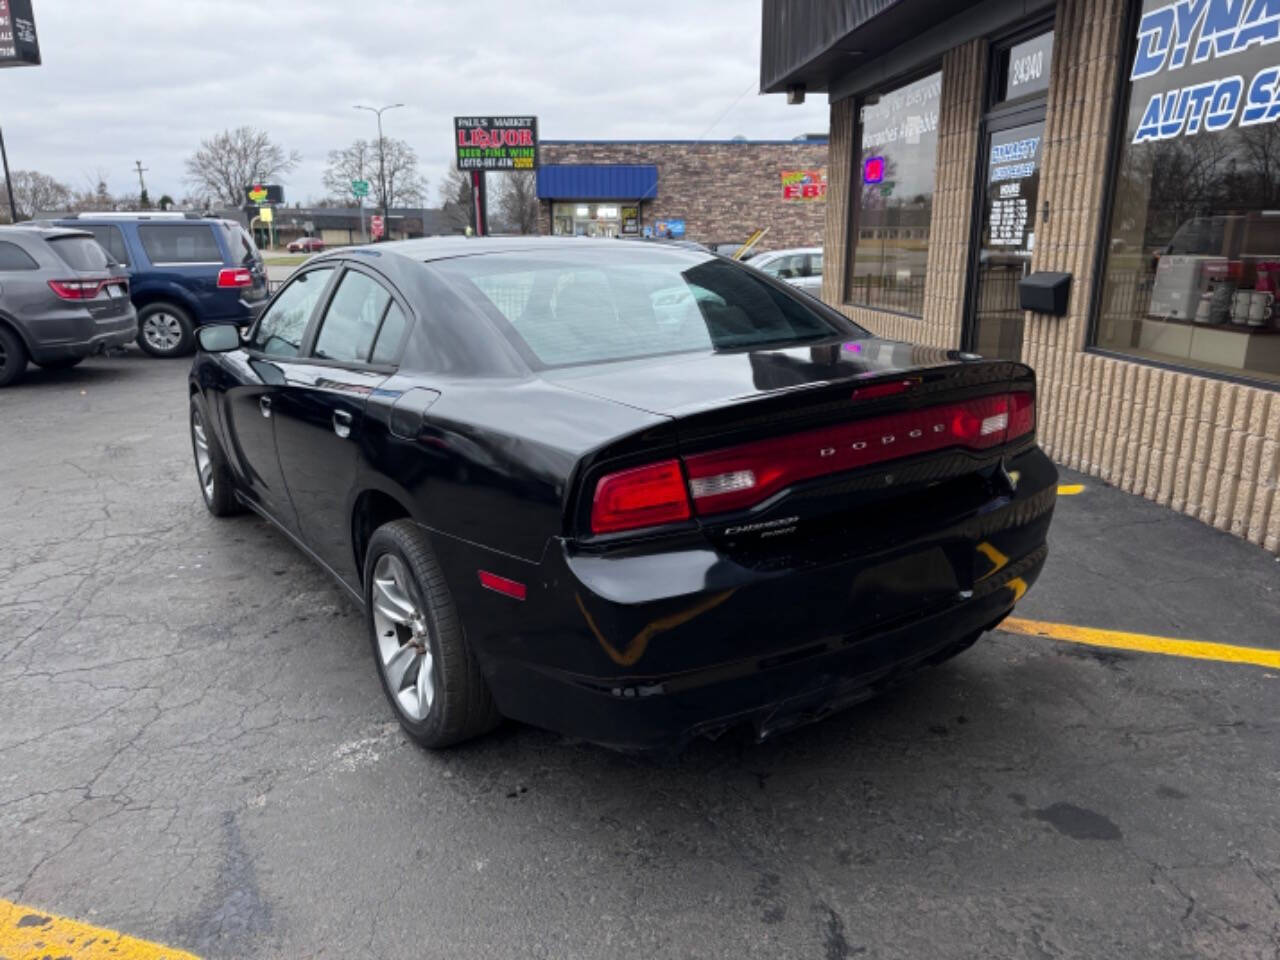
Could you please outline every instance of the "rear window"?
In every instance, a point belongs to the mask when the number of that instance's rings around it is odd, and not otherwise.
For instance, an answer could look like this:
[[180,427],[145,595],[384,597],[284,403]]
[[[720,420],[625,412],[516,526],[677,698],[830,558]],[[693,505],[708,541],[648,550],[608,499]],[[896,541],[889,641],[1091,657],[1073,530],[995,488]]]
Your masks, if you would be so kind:
[[140,239],[149,259],[156,264],[187,263],[223,263],[223,255],[216,242],[212,227],[207,224],[142,224],[138,229]]
[[108,255],[94,238],[81,236],[65,236],[48,240],[50,245],[64,262],[74,270],[89,272],[103,272],[109,267]]
[[246,230],[237,224],[225,222],[222,226],[227,247],[231,252],[231,261],[242,264],[246,264],[259,259],[259,253],[254,242]]
[[123,265],[129,265],[129,259],[122,232],[119,227],[107,225],[94,225],[83,227],[93,234],[98,243],[102,246],[115,261]]
[[494,319],[519,349],[544,366],[557,366],[699,350],[751,348],[866,334],[850,323],[845,324],[767,282],[743,266],[717,258],[663,251],[636,251],[629,245],[624,251],[575,251],[571,255],[509,254],[463,257],[430,264],[478,307]]

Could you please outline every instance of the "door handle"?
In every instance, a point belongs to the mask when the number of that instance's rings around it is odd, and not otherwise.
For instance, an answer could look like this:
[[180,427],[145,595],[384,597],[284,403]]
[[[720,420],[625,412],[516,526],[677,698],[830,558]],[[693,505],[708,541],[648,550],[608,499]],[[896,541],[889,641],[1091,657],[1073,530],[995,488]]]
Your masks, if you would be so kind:
[[346,439],[350,436],[352,420],[353,420],[351,413],[343,410],[338,410],[333,413],[333,428],[336,435],[340,438]]
[[270,418],[272,414],[271,409],[271,398],[265,396],[260,397],[259,404],[260,410],[264,418]]

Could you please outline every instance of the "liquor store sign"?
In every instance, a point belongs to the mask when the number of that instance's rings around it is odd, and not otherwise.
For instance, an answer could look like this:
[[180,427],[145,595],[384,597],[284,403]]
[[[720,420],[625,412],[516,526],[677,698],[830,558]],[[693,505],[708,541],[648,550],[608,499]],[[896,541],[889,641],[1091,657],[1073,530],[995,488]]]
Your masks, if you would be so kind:
[[41,59],[31,0],[0,0],[0,67],[40,65]]
[[[1280,40],[1280,4],[1270,0],[1185,0],[1156,6],[1148,0],[1138,27],[1137,46],[1129,80],[1141,84],[1146,104],[1132,139],[1135,144],[1272,123],[1280,118],[1280,47],[1275,46]],[[1152,82],[1164,88],[1147,94]]]
[[454,117],[455,128],[456,162],[459,170],[499,171],[532,170],[537,167],[537,118],[532,116],[472,117]]

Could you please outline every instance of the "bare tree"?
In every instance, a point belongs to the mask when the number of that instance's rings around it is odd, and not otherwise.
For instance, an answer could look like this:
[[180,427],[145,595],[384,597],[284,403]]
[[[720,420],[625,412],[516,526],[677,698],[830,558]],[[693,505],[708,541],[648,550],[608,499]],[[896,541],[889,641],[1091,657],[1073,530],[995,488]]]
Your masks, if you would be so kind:
[[[39,211],[55,211],[67,209],[71,204],[72,192],[69,187],[49,175],[34,171],[15,170],[11,173],[13,194],[19,220],[32,219]],[[9,222],[10,213],[7,202],[0,204],[0,222]],[[4,192],[0,190],[0,197],[4,197]]]
[[[323,185],[332,195],[349,198],[344,206],[357,206],[351,192],[351,182],[355,180],[369,180],[375,207],[384,207],[379,171],[379,154],[377,139],[368,141],[358,139],[345,149],[329,151],[328,164],[323,176]],[[406,141],[384,137],[384,173],[386,184],[385,207],[390,208],[424,204],[428,189],[427,181],[418,173],[418,156]]]
[[194,188],[193,193],[217,203],[233,207],[240,207],[246,202],[245,189],[255,183],[267,182],[277,179],[295,168],[302,159],[297,151],[287,152],[271,139],[267,132],[243,126],[232,130],[226,130],[201,142],[200,148],[186,160],[187,182]]
[[[498,210],[506,229],[523,234],[534,234],[538,233],[539,213],[536,176],[535,171],[518,171],[504,174],[495,186]],[[499,178],[492,177],[491,181]]]
[[446,222],[450,229],[459,233],[464,232],[469,226],[473,231],[476,227],[471,176],[468,172],[462,171],[455,166],[450,168],[440,186],[439,199]]

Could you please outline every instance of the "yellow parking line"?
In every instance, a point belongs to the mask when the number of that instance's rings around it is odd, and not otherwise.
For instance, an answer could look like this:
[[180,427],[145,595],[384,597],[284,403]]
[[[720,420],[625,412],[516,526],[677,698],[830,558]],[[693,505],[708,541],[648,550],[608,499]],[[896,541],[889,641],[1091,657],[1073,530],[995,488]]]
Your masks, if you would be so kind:
[[1280,651],[1208,642],[1171,638],[1111,630],[1029,620],[1011,617],[1002,622],[998,629],[1022,635],[1046,637],[1066,642],[1197,659],[1248,664],[1280,670]]
[[8,960],[41,960],[48,957],[76,960],[200,960],[195,955],[163,945],[136,939],[113,930],[91,926],[77,921],[0,899],[0,956]]
[[1068,496],[1077,495],[1083,492],[1085,488],[1083,484],[1065,484],[1059,485],[1057,493],[1061,496]]

